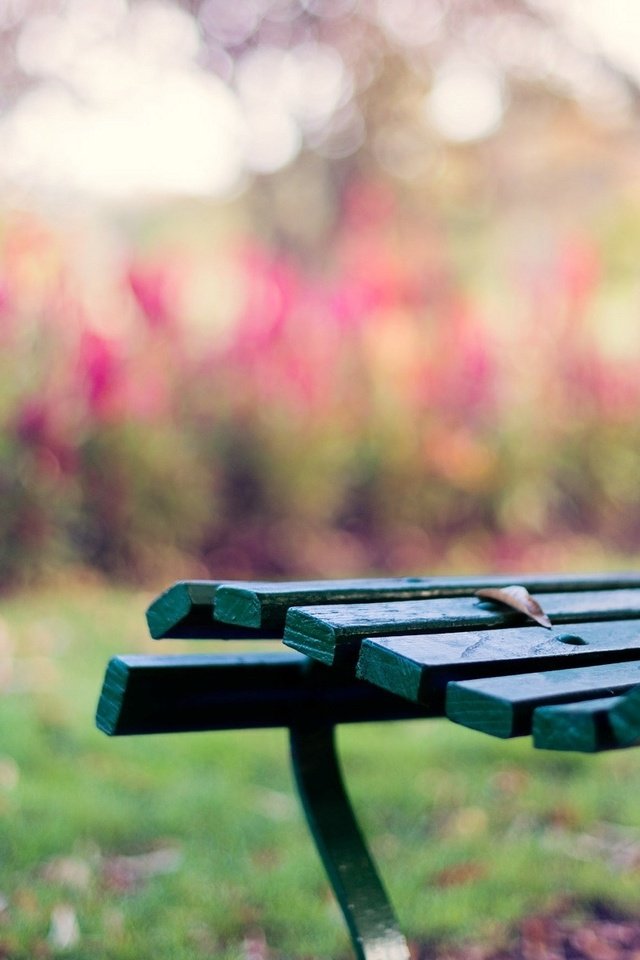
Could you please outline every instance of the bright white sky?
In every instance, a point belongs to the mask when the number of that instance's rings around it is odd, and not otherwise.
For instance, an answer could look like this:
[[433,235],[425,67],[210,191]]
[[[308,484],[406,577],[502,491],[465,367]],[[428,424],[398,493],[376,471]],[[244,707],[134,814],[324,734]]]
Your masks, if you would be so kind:
[[594,47],[600,49],[636,78],[640,79],[640,7],[635,0],[565,0],[564,4],[556,4],[555,9],[564,9],[567,25],[571,24],[578,34],[584,35],[585,43],[593,43]]
[[287,52],[263,47],[245,56],[236,71],[237,95],[224,82],[197,64],[201,36],[191,16],[160,0],[147,0],[129,9],[124,0],[70,0],[64,14],[47,14],[30,18],[20,37],[16,53],[24,70],[41,81],[0,122],[0,180],[45,191],[78,193],[109,199],[165,194],[203,194],[226,197],[240,187],[246,171],[268,173],[286,165],[300,149],[302,132],[322,124],[350,94],[349,77],[338,54],[327,45],[305,43]]
[[[245,57],[237,69],[236,93],[197,64],[200,40],[197,26],[187,14],[161,0],[146,0],[130,8],[124,0],[70,0],[63,13],[31,16],[20,37],[17,53],[22,67],[40,81],[0,122],[0,187],[111,200],[171,194],[229,196],[240,188],[248,172],[272,172],[286,165],[299,152],[303,136],[321,128],[328,117],[349,102],[351,91],[348,74],[336,50],[318,43],[306,43],[286,52],[262,48]],[[437,76],[425,108],[425,119],[444,136],[461,142],[487,136],[499,126],[504,106],[501,76],[489,69],[458,62],[447,64]],[[640,6],[632,0],[568,0],[549,9],[562,10],[565,30],[573,31],[580,45],[598,47],[640,79]],[[397,0],[378,0],[382,21],[396,5]],[[398,17],[394,14],[390,28],[398,30]]]

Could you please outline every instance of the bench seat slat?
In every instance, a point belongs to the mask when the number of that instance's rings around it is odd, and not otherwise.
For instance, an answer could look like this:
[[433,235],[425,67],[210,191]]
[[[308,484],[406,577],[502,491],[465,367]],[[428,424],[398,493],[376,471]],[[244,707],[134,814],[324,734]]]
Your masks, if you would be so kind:
[[469,596],[482,587],[503,587],[516,583],[524,586],[531,592],[543,593],[640,587],[640,574],[624,572],[605,575],[510,575],[482,577],[417,577],[283,582],[248,581],[223,584],[215,593],[215,614],[218,621],[259,629],[270,629],[282,633],[287,610],[292,607],[346,603],[362,603],[463,596]]
[[[501,605],[480,603],[474,596],[454,598],[292,608],[288,612],[284,637],[284,644],[324,663],[355,667],[361,643],[366,638],[382,636],[451,632],[466,630],[508,627],[526,624],[526,616]],[[621,589],[613,590],[550,593],[544,597],[544,609],[555,624],[640,617],[640,590]],[[532,625],[525,629],[538,629]]]
[[446,695],[446,715],[455,722],[503,738],[524,735],[531,731],[533,711],[539,707],[619,695],[625,693],[640,683],[640,660],[536,673],[486,678],[449,683]]
[[259,636],[255,630],[244,627],[219,622],[214,619],[213,603],[215,594],[221,583],[217,581],[177,581],[155,598],[146,611],[147,624],[152,638],[157,639],[175,638],[180,639],[251,639]]
[[108,735],[121,735],[288,726],[305,721],[339,723],[424,717],[429,713],[424,709],[364,682],[336,676],[321,665],[311,663],[303,656],[291,653],[267,653],[260,655],[179,655],[159,656],[137,655],[115,657],[109,662],[97,710],[96,725]]
[[357,668],[357,676],[399,695],[435,708],[442,705],[446,684],[452,681],[516,673],[537,672],[572,666],[640,659],[640,619],[576,624],[570,628],[558,627],[550,631],[538,626],[453,633],[366,639],[362,643]]
[[623,698],[610,712],[609,721],[614,736],[621,745],[632,745],[640,741],[640,688],[635,688],[628,692]]
[[630,745],[618,737],[611,725],[610,719],[612,711],[623,703],[625,696],[610,696],[599,699],[537,708],[533,714],[532,731],[534,746],[541,749],[566,750],[588,753],[594,753]]

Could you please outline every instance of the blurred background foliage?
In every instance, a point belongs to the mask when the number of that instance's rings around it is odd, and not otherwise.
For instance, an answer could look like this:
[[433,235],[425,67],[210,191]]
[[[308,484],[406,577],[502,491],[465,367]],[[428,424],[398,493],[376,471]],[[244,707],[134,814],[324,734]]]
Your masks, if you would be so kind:
[[637,28],[632,5],[617,2],[604,19],[596,4],[508,0],[286,0],[93,2],[5,0],[0,4],[2,92],[0,122],[0,580],[10,586],[80,568],[147,583],[183,576],[318,576],[445,571],[587,568],[634,564],[640,552],[640,221]]

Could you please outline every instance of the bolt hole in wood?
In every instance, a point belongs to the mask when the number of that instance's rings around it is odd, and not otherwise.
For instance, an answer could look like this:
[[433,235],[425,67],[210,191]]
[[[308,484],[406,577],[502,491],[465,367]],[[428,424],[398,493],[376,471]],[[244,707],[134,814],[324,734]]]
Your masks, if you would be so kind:
[[574,634],[568,633],[564,633],[556,636],[556,640],[565,644],[579,646],[588,644],[588,641],[581,637]]

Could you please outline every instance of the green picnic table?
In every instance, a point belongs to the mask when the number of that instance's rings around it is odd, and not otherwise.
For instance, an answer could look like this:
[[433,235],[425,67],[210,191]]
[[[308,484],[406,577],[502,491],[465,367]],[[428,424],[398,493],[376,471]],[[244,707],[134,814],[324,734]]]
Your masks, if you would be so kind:
[[[409,952],[345,791],[335,745],[334,728],[340,723],[446,717],[457,723],[497,737],[531,736],[535,748],[592,752],[629,747],[640,741],[640,574],[634,572],[583,576],[419,577],[289,582],[180,581],[167,588],[149,607],[146,620],[153,638],[256,639],[256,653],[207,654],[118,656],[109,661],[97,710],[97,726],[111,736],[247,728],[288,727],[296,782],[309,825],[346,922],[358,960],[408,960]],[[502,600],[514,584],[540,604],[551,623],[544,627]],[[280,640],[283,650],[260,652],[260,640]],[[498,599],[478,598],[477,590],[499,590]]]

